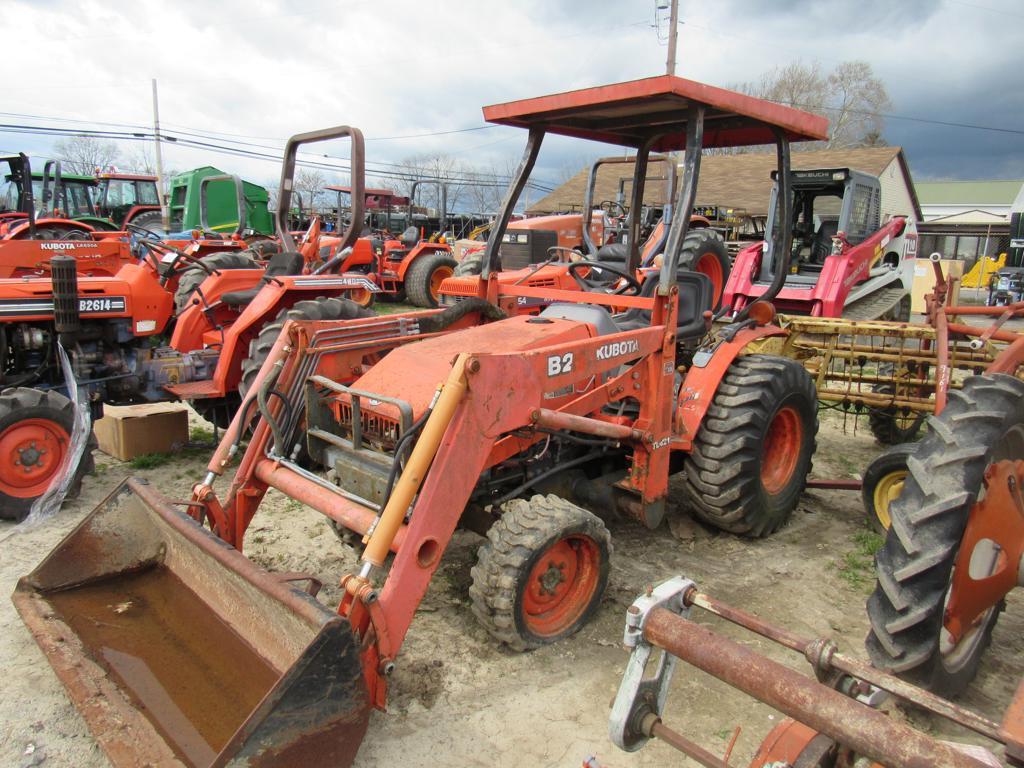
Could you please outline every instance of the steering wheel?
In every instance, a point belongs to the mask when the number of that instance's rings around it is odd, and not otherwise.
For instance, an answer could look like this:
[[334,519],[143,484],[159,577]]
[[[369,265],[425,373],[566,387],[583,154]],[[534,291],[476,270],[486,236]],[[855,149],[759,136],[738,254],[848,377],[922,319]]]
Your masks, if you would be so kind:
[[606,200],[599,203],[599,208],[611,217],[627,217],[627,211],[621,203],[611,200]]
[[[139,244],[147,251],[147,255],[152,261],[156,271],[160,278],[160,284],[165,285],[172,276],[176,274],[182,261],[201,268],[209,274],[213,272],[200,258],[160,241],[148,240],[141,240]],[[165,266],[159,255],[168,253],[174,254],[174,259]]]
[[612,274],[626,281],[626,284],[610,292],[614,295],[637,296],[641,294],[641,285],[634,276],[625,271],[601,262],[582,260],[569,264],[568,273],[584,291],[606,291],[606,285],[581,276],[577,272],[584,267],[593,268]]
[[160,239],[160,235],[152,230],[130,222],[124,224],[124,229],[144,239],[151,240],[155,240]]
[[573,256],[575,256],[582,260],[584,254],[574,248],[556,245],[548,248],[547,253],[549,257],[549,261],[553,261],[557,258],[556,254],[564,252],[568,255],[566,260],[572,263],[573,261]]

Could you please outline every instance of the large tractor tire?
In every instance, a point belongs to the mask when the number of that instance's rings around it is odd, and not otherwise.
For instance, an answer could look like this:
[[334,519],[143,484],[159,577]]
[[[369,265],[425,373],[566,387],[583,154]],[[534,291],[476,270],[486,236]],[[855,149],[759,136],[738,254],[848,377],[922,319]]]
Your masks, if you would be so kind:
[[811,469],[818,425],[816,392],[813,381],[802,365],[791,359],[757,354],[738,357],[730,366],[716,392],[685,463],[685,487],[690,504],[697,517],[721,529],[752,537],[765,537],[783,526],[794,511]]
[[[6,390],[0,396],[0,518],[20,520],[27,516],[35,500],[49,489],[70,450],[75,411],[73,402],[58,392],[19,387]],[[88,444],[71,483],[66,498],[72,498],[78,495],[83,477],[95,468],[92,451],[96,444],[94,436],[90,433]]]
[[440,286],[444,279],[453,276],[457,263],[449,253],[440,251],[418,256],[405,274],[404,285],[408,300],[415,306],[426,308],[438,307]]
[[292,308],[281,310],[275,319],[264,325],[250,343],[248,358],[241,363],[241,379],[239,385],[239,395],[243,401],[252,386],[260,369],[269,355],[287,319],[312,321],[329,320],[346,320],[350,319],[376,317],[376,312],[361,307],[347,299],[318,297],[314,300],[305,300],[297,302]]
[[719,234],[713,230],[702,228],[695,230],[690,230],[684,239],[679,261],[679,268],[702,273],[710,279],[713,287],[713,307],[717,310],[720,306],[723,292],[731,271],[731,263],[725,243]]
[[[260,266],[251,254],[240,251],[225,251],[212,253],[202,257],[200,260],[209,270],[256,269]],[[190,305],[195,291],[210,274],[199,266],[192,266],[182,271],[178,280],[178,285],[175,292],[175,310],[180,313]]]
[[[457,277],[475,276],[481,274],[483,266],[484,249],[466,255],[456,266],[453,274]],[[502,267],[499,259],[497,271],[501,271]]]
[[908,471],[907,466],[909,458],[917,450],[916,443],[902,443],[890,447],[877,456],[868,466],[864,473],[861,487],[862,499],[867,522],[875,531],[884,535],[891,526],[891,505],[900,496]]
[[514,499],[502,505],[502,516],[487,532],[487,541],[479,548],[477,564],[472,567],[472,584],[469,590],[474,615],[494,638],[516,650],[524,651],[555,642],[576,632],[597,610],[607,585],[611,550],[610,534],[601,520],[591,513],[555,495],[536,495],[529,499]]
[[163,224],[163,219],[161,211],[146,211],[132,218],[129,223],[137,227],[149,230],[155,234],[162,236],[166,234]]
[[999,460],[1024,460],[1024,383],[1009,375],[987,374],[967,378],[961,391],[951,390],[946,408],[937,416],[929,417],[929,430],[908,461],[908,472],[900,495],[890,507],[892,524],[884,545],[876,556],[877,584],[867,604],[871,628],[865,643],[873,664],[943,696],[952,697],[963,691],[974,677],[1004,603],[993,606],[954,645],[943,623],[954,567],[971,508],[980,499],[986,467]]

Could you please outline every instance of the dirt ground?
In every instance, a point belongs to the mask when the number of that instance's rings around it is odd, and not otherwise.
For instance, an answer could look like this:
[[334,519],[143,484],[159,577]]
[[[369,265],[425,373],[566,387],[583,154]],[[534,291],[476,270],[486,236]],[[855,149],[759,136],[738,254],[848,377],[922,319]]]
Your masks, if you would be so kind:
[[[680,573],[694,579],[709,593],[806,636],[832,635],[848,653],[862,657],[867,621],[863,604],[872,586],[871,551],[876,542],[866,530],[858,492],[816,491],[807,493],[789,526],[767,540],[748,541],[694,524],[682,509],[670,509],[669,524],[651,533],[625,521],[612,527],[615,548],[610,587],[596,619],[570,640],[525,655],[498,648],[470,614],[467,591],[480,537],[458,533],[413,623],[397,664],[388,713],[375,713],[357,761],[359,767],[402,765],[574,767],[593,754],[608,768],[692,764],[660,743],[630,755],[616,750],[607,737],[608,711],[627,658],[620,645],[626,606],[647,586]],[[4,650],[0,688],[0,766],[69,766],[99,768],[109,765],[6,596],[0,600],[0,646]],[[182,453],[163,465],[140,470],[97,453],[98,473],[87,479],[81,498],[67,503],[59,515],[30,530],[0,523],[0,591],[4,596],[98,502],[129,474],[141,475],[172,498],[184,498],[202,473],[207,450]],[[278,571],[302,570],[319,575],[327,585],[320,597],[329,606],[338,602],[337,581],[356,561],[319,515],[271,491],[248,533],[245,552],[262,567]],[[718,754],[723,752],[735,726],[743,726],[733,757],[737,765],[744,765],[781,715],[704,675],[679,666],[664,721]],[[1024,670],[1024,601],[1016,594],[1001,620],[981,671],[964,703],[999,720]],[[833,413],[823,418],[814,476],[853,478],[879,449],[865,429],[857,432]],[[919,714],[910,717],[917,725],[948,738],[974,742],[978,739]],[[747,635],[746,644],[806,673],[803,660]],[[739,632],[708,620],[734,638]]]

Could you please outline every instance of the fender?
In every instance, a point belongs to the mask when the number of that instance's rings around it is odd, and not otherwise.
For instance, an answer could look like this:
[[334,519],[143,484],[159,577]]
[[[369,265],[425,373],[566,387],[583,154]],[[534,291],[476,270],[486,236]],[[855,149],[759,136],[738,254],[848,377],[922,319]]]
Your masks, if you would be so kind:
[[[36,218],[35,225],[37,228],[51,225],[57,225],[90,234],[96,231],[96,228],[87,223],[68,219],[53,217]],[[30,229],[27,217],[17,223],[12,223],[3,239],[23,239],[28,236]]]
[[728,368],[743,352],[747,345],[756,340],[773,336],[784,336],[788,333],[780,327],[772,325],[743,329],[734,336],[732,340],[716,342],[702,351],[712,352],[704,366],[699,365],[700,351],[695,358],[695,362],[688,370],[676,400],[675,413],[675,430],[680,438],[673,442],[673,449],[689,450],[714,396]]
[[451,248],[446,244],[437,244],[420,241],[399,264],[397,268],[397,273],[400,281],[404,282],[407,271],[415,260],[424,256],[439,252],[451,253]]

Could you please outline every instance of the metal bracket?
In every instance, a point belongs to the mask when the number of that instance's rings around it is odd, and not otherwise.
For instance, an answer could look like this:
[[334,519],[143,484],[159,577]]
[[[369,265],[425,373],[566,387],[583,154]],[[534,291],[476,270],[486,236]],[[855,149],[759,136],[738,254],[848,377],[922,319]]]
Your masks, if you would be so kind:
[[677,575],[636,600],[627,610],[623,644],[632,651],[619,690],[613,703],[609,724],[609,737],[615,745],[626,751],[636,751],[643,747],[650,737],[641,728],[642,721],[649,715],[659,717],[664,707],[675,664],[677,659],[666,651],[661,654],[654,677],[645,678],[646,669],[655,648],[643,638],[643,633],[647,618],[654,609],[663,608],[684,617],[690,613],[684,602],[685,593],[696,588],[695,582]]

